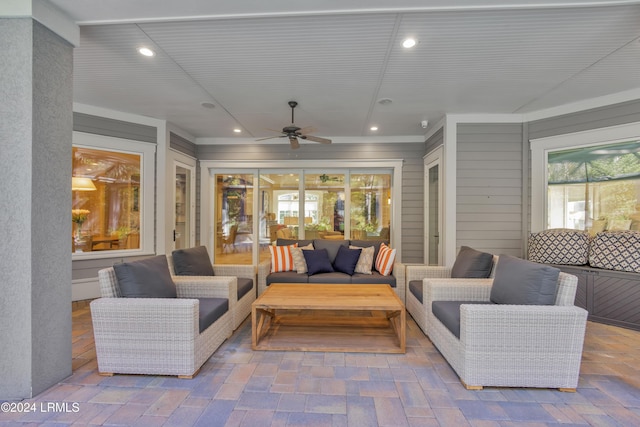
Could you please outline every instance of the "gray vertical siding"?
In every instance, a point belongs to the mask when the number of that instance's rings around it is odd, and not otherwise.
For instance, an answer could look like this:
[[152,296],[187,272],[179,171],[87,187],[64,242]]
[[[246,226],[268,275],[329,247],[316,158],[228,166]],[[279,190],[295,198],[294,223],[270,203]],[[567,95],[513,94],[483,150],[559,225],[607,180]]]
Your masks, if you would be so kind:
[[501,253],[523,257],[522,182],[522,124],[459,124],[457,128],[457,248],[464,245],[496,254]]
[[401,230],[402,244],[402,262],[423,262],[423,169],[424,143],[407,144],[391,143],[388,144],[335,144],[331,145],[309,144],[304,144],[297,150],[291,150],[288,144],[266,145],[253,144],[249,145],[197,145],[197,159],[202,160],[214,160],[218,161],[229,160],[242,161],[261,160],[317,160],[320,166],[330,164],[330,160],[354,160],[403,159],[402,206]]

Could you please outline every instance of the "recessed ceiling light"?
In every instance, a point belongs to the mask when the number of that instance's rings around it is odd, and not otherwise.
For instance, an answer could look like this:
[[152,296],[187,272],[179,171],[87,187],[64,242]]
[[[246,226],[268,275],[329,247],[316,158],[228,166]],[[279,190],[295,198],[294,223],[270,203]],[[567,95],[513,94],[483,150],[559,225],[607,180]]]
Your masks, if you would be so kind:
[[145,47],[142,47],[138,49],[138,52],[143,55],[149,57],[153,57],[155,54],[155,52],[149,48]]
[[378,127],[376,126],[371,126],[370,129],[372,131],[377,131],[378,129]]
[[237,128],[236,128],[232,130],[234,131],[233,132],[237,133],[241,133],[241,129]]
[[382,105],[387,105],[392,103],[393,101],[389,98],[383,98],[378,100],[378,103]]
[[405,48],[411,48],[415,46],[417,42],[415,39],[411,38],[407,38],[402,42],[402,46]]
[[208,109],[212,109],[215,108],[215,104],[214,104],[210,102],[205,101],[200,103],[201,106]]

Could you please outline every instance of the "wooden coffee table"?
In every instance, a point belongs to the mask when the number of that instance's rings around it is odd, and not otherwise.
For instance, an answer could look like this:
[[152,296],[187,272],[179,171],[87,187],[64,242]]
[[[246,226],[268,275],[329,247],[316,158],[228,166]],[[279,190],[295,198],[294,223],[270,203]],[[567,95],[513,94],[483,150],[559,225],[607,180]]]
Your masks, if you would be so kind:
[[406,341],[406,314],[404,305],[389,285],[377,284],[359,284],[351,285],[329,284],[271,284],[267,289],[252,305],[252,349],[257,350],[279,350],[344,352],[405,353]]

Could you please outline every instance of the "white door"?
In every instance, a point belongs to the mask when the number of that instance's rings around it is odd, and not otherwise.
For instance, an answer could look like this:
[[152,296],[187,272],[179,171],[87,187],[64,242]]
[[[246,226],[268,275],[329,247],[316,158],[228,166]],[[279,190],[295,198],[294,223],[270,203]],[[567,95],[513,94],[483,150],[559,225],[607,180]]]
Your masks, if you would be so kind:
[[174,198],[175,210],[174,208],[173,250],[192,247],[195,245],[195,167],[174,160],[174,175],[175,179],[174,194]]
[[425,240],[424,244],[425,252],[425,264],[430,265],[442,265],[443,258],[442,251],[442,218],[442,146],[425,156],[425,183],[424,187],[425,195]]

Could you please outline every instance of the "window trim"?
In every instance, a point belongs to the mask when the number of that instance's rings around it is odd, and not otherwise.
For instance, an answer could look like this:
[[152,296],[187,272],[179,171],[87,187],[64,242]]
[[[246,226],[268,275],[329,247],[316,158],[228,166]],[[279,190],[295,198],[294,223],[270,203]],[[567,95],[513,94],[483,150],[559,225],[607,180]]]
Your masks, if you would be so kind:
[[595,145],[612,144],[640,138],[640,121],[628,124],[608,127],[535,139],[530,139],[531,161],[531,217],[530,232],[537,232],[545,230],[547,222],[547,192],[548,188],[547,181],[548,153],[555,151],[593,146]]
[[113,137],[74,131],[72,137],[72,146],[78,147],[127,153],[141,156],[140,187],[140,205],[142,209],[142,214],[140,220],[140,248],[76,253],[72,251],[72,261],[94,259],[117,258],[154,254],[155,240],[154,226],[155,218],[155,200],[154,196],[155,186],[155,157],[157,146],[155,144]]

